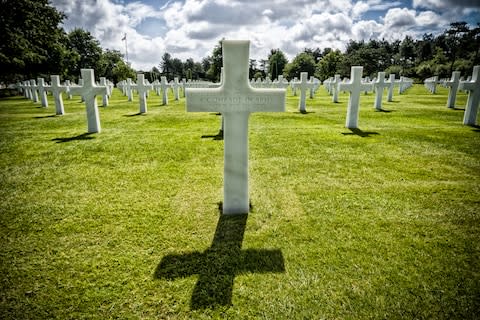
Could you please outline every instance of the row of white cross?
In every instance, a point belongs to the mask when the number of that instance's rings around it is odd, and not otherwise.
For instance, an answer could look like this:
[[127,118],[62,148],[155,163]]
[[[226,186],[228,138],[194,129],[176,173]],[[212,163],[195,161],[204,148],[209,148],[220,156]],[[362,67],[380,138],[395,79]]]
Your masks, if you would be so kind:
[[452,72],[451,80],[445,79],[439,81],[438,75],[424,80],[424,85],[432,94],[436,94],[436,86],[440,84],[450,89],[446,105],[449,108],[455,108],[456,102],[456,95],[459,90],[464,90],[469,92],[464,115],[463,123],[466,125],[475,125],[477,117],[480,100],[480,66],[474,66],[472,76],[468,76],[467,80],[461,80],[460,75],[461,75],[460,71],[456,71]]
[[[284,88],[253,88],[248,79],[249,51],[249,41],[227,41],[222,41],[223,61],[222,79],[221,83],[210,88],[185,88],[186,110],[190,112],[221,112],[224,120],[224,191],[223,214],[241,214],[249,212],[248,178],[248,120],[251,112],[280,112],[285,111],[285,96],[286,92]],[[94,81],[94,74],[92,69],[81,69],[83,85],[69,88],[72,94],[80,94],[84,98],[87,110],[88,126],[88,132],[100,132],[100,125],[95,95],[104,95],[108,93],[107,85],[96,85]],[[347,128],[358,128],[359,98],[362,91],[371,90],[375,84],[369,83],[362,83],[362,75],[363,67],[357,66],[351,68],[350,81],[339,83],[337,89],[351,92],[348,104],[346,124]],[[479,76],[480,66],[475,66],[472,81],[462,83],[462,88],[470,92],[465,113],[466,124],[474,124],[480,99]],[[307,83],[307,73],[302,73],[300,82],[293,85],[301,91],[300,106],[305,99],[305,91],[313,87],[313,82]],[[148,91],[154,85],[146,84],[142,74],[137,79],[137,90],[143,102]],[[52,92],[56,92],[59,97],[63,89],[60,85],[57,77],[52,77]],[[384,74],[379,74],[377,81],[377,94],[382,91],[385,84]]]

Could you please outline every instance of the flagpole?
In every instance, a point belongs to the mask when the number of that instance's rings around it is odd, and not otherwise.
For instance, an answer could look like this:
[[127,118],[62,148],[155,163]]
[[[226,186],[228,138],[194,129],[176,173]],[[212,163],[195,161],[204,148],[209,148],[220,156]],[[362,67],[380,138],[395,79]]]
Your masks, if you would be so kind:
[[129,63],[128,58],[128,50],[127,39],[127,35],[125,32],[124,37],[122,40],[122,41],[124,40],[125,41],[125,45],[126,59],[127,64]]

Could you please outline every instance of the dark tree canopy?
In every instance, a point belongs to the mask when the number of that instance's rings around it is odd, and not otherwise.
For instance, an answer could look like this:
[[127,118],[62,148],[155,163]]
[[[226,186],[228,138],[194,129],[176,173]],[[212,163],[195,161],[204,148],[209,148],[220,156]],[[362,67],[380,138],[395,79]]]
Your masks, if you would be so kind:
[[19,79],[40,73],[48,73],[58,65],[59,58],[62,59],[65,53],[65,49],[63,45],[64,32],[59,26],[65,16],[50,5],[48,0],[0,0],[0,60],[1,80],[5,80],[14,81]]
[[279,75],[283,74],[283,71],[288,62],[288,61],[284,53],[279,49],[272,49],[268,57],[268,73],[270,77],[271,81],[277,79]]

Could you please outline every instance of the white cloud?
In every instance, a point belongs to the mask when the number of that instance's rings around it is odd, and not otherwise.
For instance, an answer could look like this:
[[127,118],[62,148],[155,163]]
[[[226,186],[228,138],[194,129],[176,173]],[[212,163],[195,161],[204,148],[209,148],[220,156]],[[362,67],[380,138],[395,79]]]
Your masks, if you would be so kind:
[[476,0],[413,0],[412,4],[414,8],[425,8],[429,9],[440,10],[459,7],[464,8],[473,8],[480,9],[480,1]]
[[457,9],[454,14],[437,11],[459,3],[472,3],[478,1],[458,0],[413,0],[413,7],[405,7],[405,1],[368,0],[357,1],[349,0],[173,0],[159,2],[135,0],[52,0],[53,4],[68,15],[65,25],[67,31],[77,27],[88,30],[98,39],[104,48],[115,49],[124,52],[123,34],[127,32],[129,57],[134,68],[147,70],[160,63],[162,55],[167,52],[183,60],[190,58],[198,61],[210,54],[220,39],[251,39],[251,57],[258,60],[266,58],[271,49],[278,48],[284,51],[290,59],[305,48],[324,48],[329,47],[343,50],[350,39],[357,40],[379,39],[384,38],[388,40],[400,39],[405,35],[420,36],[425,32],[440,30],[447,27],[450,22],[457,21],[464,9]]
[[414,10],[410,10],[406,8],[394,8],[388,10],[388,11],[383,19],[385,26],[393,31],[397,29],[403,29],[414,26],[416,25],[416,21],[415,16],[416,12]]

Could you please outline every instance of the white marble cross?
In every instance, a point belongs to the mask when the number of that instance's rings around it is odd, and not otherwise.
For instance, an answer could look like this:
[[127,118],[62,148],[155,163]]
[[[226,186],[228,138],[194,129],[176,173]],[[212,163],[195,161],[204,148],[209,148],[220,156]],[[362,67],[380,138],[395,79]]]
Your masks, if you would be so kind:
[[178,77],[175,77],[171,84],[170,84],[173,90],[174,94],[174,100],[179,100],[179,91],[181,84],[180,85]]
[[424,81],[425,84],[432,94],[436,94],[436,88],[437,84],[439,84],[438,76],[434,76],[434,77],[429,78]]
[[127,78],[126,87],[126,94],[127,92],[128,101],[132,101],[133,91],[133,85],[132,80],[131,78]]
[[70,80],[65,80],[64,84],[66,87],[67,100],[68,99],[72,99],[72,95],[70,91],[71,84]]
[[351,74],[350,81],[346,83],[343,82],[339,84],[339,90],[345,90],[350,92],[349,102],[348,102],[346,122],[346,127],[350,129],[354,129],[358,128],[359,103],[360,99],[360,91],[371,90],[372,84],[370,83],[362,83],[362,78],[363,66],[351,66]]
[[334,78],[331,83],[333,93],[332,98],[332,102],[337,103],[338,103],[338,94],[340,90],[339,89],[339,85],[341,82],[341,77],[339,74],[335,74]]
[[170,86],[165,76],[161,76],[160,87],[162,91],[162,104],[164,105],[168,105],[168,88],[170,88]]
[[390,74],[389,78],[389,82],[387,98],[387,102],[393,102],[393,94],[395,83],[395,74]]
[[37,88],[36,81],[32,79],[33,80],[30,80],[31,93],[32,92],[31,98],[34,103],[37,103],[38,101],[38,93]]
[[100,84],[101,86],[105,86],[107,90],[106,90],[105,94],[102,95],[102,105],[103,107],[107,107],[109,105],[110,87],[105,77],[100,77]]
[[66,92],[67,91],[67,87],[60,84],[60,77],[57,75],[51,75],[51,85],[47,90],[51,92],[52,92],[54,98],[56,110],[56,115],[63,115],[64,113],[64,106],[62,96],[62,92]]
[[222,45],[224,73],[224,78],[222,84],[219,88],[203,89],[186,89],[186,108],[188,112],[221,112],[224,118],[224,191],[223,214],[244,214],[249,212],[248,177],[248,120],[251,112],[280,112],[285,111],[285,89],[257,89],[250,86],[248,79],[249,57],[249,41],[231,41],[223,40]]
[[378,110],[382,110],[382,98],[385,87],[386,88],[390,86],[390,83],[385,81],[385,72],[378,72],[378,76],[377,79],[374,83],[374,87],[376,91],[376,94],[374,103],[374,107]]
[[295,83],[295,87],[299,89],[300,90],[299,109],[300,112],[305,113],[306,111],[306,91],[313,87],[313,83],[308,82],[308,72],[301,72],[300,75],[300,82]]
[[74,86],[69,89],[74,94],[80,94],[84,98],[86,107],[87,115],[88,133],[97,133],[101,132],[101,128],[100,124],[99,113],[96,98],[97,95],[101,95],[105,94],[107,90],[105,86],[98,86],[95,84],[94,71],[93,69],[81,69],[81,73],[83,81],[83,86]]
[[447,108],[455,108],[456,96],[458,90],[460,77],[460,71],[453,71],[452,74],[451,80],[445,82],[445,85],[450,88],[448,97],[447,102]]
[[145,83],[144,74],[137,74],[137,89],[139,97],[140,111],[138,112],[143,113],[147,113],[147,101],[146,96],[148,92],[148,91],[153,89],[153,85]]
[[26,98],[31,100],[32,98],[32,92],[30,82],[27,80],[28,81],[24,81],[25,92],[25,96]]
[[474,66],[471,81],[467,81],[461,82],[461,89],[469,91],[468,97],[465,109],[463,124],[468,125],[475,125],[480,102],[480,66]]
[[38,94],[39,94],[42,107],[48,107],[47,90],[46,90],[48,86],[45,83],[44,78],[37,78],[37,84]]

